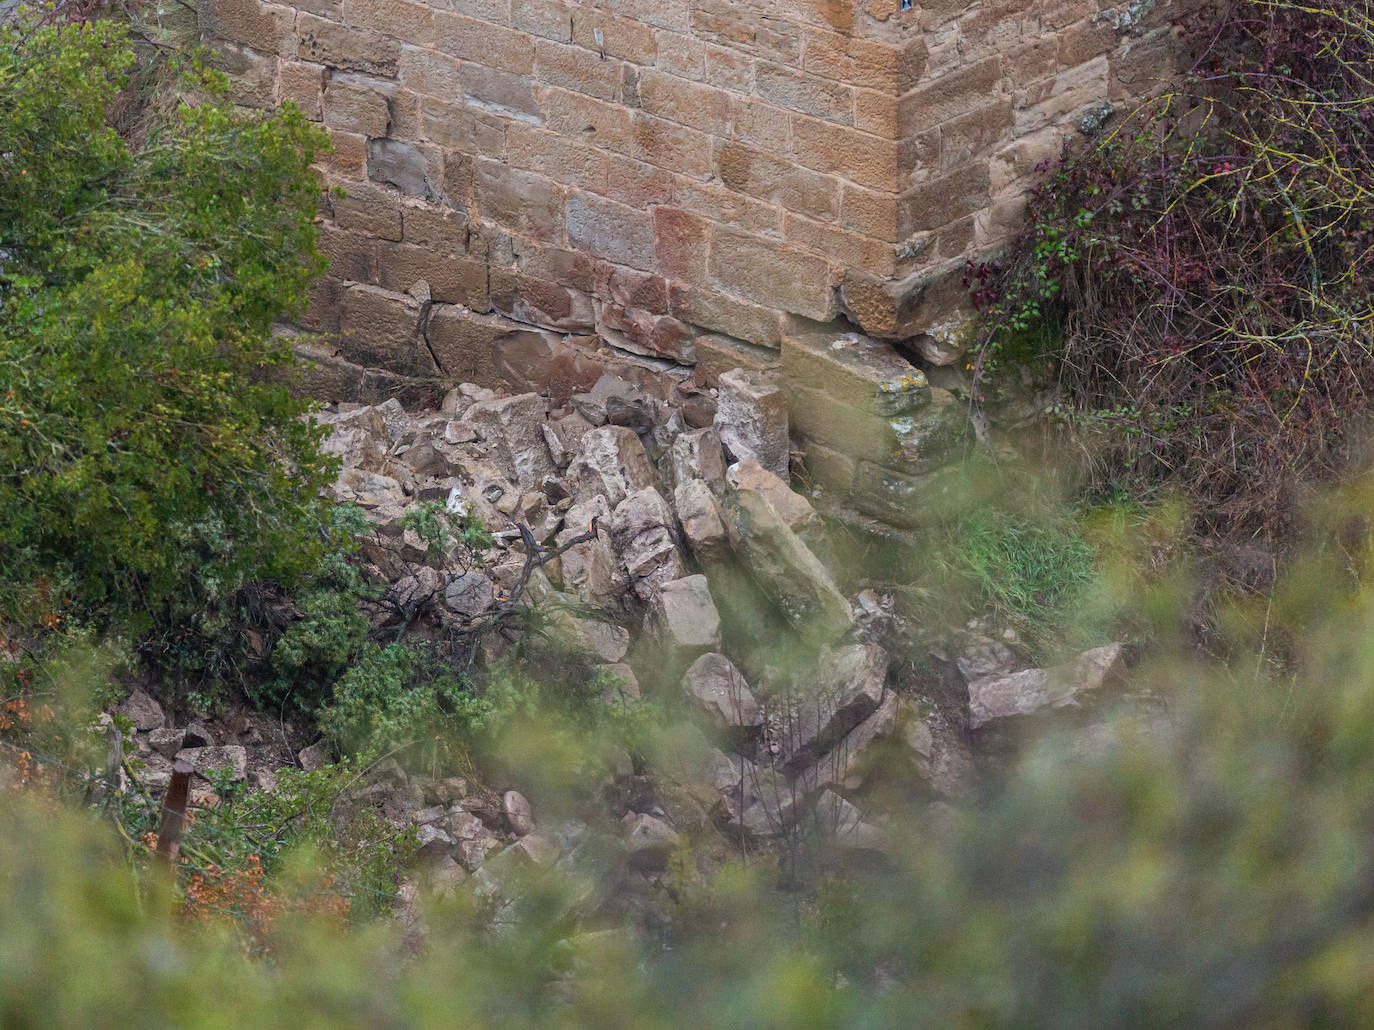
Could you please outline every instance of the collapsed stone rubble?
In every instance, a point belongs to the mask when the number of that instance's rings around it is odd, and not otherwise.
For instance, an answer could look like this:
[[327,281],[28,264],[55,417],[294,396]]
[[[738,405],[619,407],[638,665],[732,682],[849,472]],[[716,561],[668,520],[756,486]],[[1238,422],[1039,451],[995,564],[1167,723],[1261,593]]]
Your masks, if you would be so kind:
[[[684,720],[677,747],[646,773],[626,754],[606,755],[607,795],[627,869],[656,876],[680,842],[703,832],[758,845],[806,832],[841,853],[880,853],[891,846],[879,811],[864,812],[874,783],[900,781],[906,796],[956,802],[976,777],[979,733],[1078,703],[1120,674],[1122,648],[1109,644],[1055,669],[1018,669],[1016,652],[1000,641],[965,631],[953,641],[951,666],[963,692],[955,705],[914,694],[890,642],[901,635],[891,596],[869,587],[849,596],[845,570],[827,565],[827,521],[788,481],[788,407],[762,374],[722,375],[713,424],[688,429],[680,407],[650,396],[638,384],[608,374],[560,404],[534,392],[507,396],[467,384],[450,392],[437,410],[408,411],[397,399],[370,406],[341,403],[314,416],[329,430],[325,447],[343,462],[333,495],[361,507],[371,526],[362,554],[390,586],[376,616],[417,635],[489,628],[532,601],[548,613],[542,629],[603,673],[605,703],[633,707],[647,686]],[[481,889],[495,890],[501,868],[547,868],[575,854],[586,831],[541,824],[538,803],[512,790],[496,796],[459,780],[408,777],[395,767],[389,779],[368,788],[399,822],[414,825],[431,881],[448,887],[482,872]],[[265,745],[266,728],[249,725],[240,733],[171,726],[155,700],[136,690],[120,707],[132,723],[148,786],[164,784],[174,759],[189,758],[199,773],[227,767],[232,777],[268,789],[275,767],[321,763],[321,747],[292,751],[283,732]],[[438,550],[406,522],[407,513],[431,501],[488,531],[483,544],[452,540]],[[768,607],[785,632],[776,647],[747,638],[727,618],[739,583],[749,584],[749,603]],[[912,408],[900,384],[867,400],[883,415]]]

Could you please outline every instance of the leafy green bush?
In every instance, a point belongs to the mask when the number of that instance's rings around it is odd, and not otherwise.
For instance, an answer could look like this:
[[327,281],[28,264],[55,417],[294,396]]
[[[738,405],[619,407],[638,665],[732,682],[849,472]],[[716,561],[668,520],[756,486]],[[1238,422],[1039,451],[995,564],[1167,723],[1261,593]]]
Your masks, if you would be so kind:
[[23,17],[0,31],[0,542],[0,605],[15,618],[33,609],[22,602],[38,596],[49,615],[62,594],[103,617],[134,618],[144,626],[224,601],[250,578],[291,579],[318,555],[317,498],[332,469],[318,451],[319,431],[301,417],[308,408],[263,370],[293,362],[291,348],[270,333],[274,320],[302,303],[311,278],[321,270],[313,224],[319,187],[309,167],[327,139],[290,105],[272,118],[239,111],[229,102],[223,78],[191,60],[163,88],[180,94],[145,101],[148,113],[136,144],[109,126],[135,60],[127,29],[113,21],[37,25]]
[[423,643],[398,642],[383,646],[368,642],[359,652],[351,665],[334,684],[331,698],[319,712],[319,725],[341,755],[369,751],[378,752],[467,738],[481,726],[491,707],[472,694],[469,687]]

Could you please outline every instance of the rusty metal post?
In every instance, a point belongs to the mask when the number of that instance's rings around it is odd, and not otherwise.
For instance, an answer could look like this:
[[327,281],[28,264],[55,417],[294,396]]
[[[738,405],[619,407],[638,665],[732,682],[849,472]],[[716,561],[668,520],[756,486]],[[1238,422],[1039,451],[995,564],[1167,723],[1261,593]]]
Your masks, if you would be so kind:
[[190,762],[180,758],[175,764],[164,800],[156,853],[166,864],[169,869],[175,868],[189,795],[190,778],[194,768]]

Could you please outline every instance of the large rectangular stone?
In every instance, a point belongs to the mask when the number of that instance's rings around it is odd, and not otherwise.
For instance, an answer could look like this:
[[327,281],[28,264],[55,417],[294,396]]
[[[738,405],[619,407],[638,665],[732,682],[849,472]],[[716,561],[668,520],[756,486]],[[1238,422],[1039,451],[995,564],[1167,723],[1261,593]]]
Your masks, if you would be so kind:
[[462,304],[481,312],[489,307],[487,266],[481,261],[456,259],[424,247],[406,243],[397,243],[383,248],[378,255],[378,282],[382,287],[399,292],[409,292],[422,279],[428,286],[433,300],[438,302]]
[[605,154],[576,140],[570,140],[562,135],[519,124],[512,124],[507,131],[507,156],[510,163],[516,167],[539,173],[567,186],[600,192],[606,189],[608,170],[608,160]]
[[323,96],[323,120],[328,127],[356,133],[370,137],[387,136],[391,123],[390,109],[386,97],[374,90],[361,86],[339,81],[331,81]]
[[343,0],[343,19],[350,25],[413,42],[430,41],[433,36],[433,12],[429,6],[410,0]]
[[670,286],[669,304],[671,313],[683,322],[728,335],[762,347],[778,348],[781,338],[782,317],[779,311],[743,301],[707,286],[693,286],[673,282]]
[[856,332],[842,333],[818,331],[807,333],[790,333],[782,340],[782,366],[787,382],[822,391],[839,403],[873,417],[887,418],[904,415],[930,404],[930,390],[924,373],[896,352],[890,343],[868,337]]
[[302,13],[297,18],[297,48],[301,59],[327,65],[337,70],[364,72],[388,76],[396,75],[400,53],[400,42],[367,30],[348,27],[313,15]]
[[340,337],[340,352],[345,359],[361,365],[386,369],[404,375],[436,375],[438,369],[418,332],[421,307],[414,299],[404,294],[386,291],[374,286],[358,285],[347,289],[342,302]]
[[822,120],[798,115],[792,120],[793,154],[801,164],[818,171],[841,176],[860,185],[879,190],[895,190],[898,179],[898,144],[892,140]]
[[650,114],[668,119],[714,135],[728,135],[730,124],[730,95],[723,90],[662,73],[654,69],[645,68],[639,78],[641,107]]
[[[489,21],[443,11],[435,11],[433,45],[438,49],[457,57],[512,74],[529,76],[533,71],[535,55],[534,41],[525,34],[495,25]],[[431,43],[430,37],[413,40],[422,43]]]
[[565,89],[541,87],[538,91],[546,126],[549,130],[581,140],[595,147],[626,156],[633,150],[632,114],[629,109]]
[[722,291],[762,304],[776,307],[819,321],[827,321],[834,316],[834,304],[828,264],[825,260],[758,237],[723,228],[713,230],[708,266],[712,283]]
[[532,172],[513,168],[500,162],[487,159],[479,159],[474,162],[474,177],[476,216],[499,225],[520,235],[548,241],[560,239],[563,233],[563,212],[565,191],[550,179]]
[[542,122],[542,110],[534,96],[529,77],[465,61],[459,73],[464,103],[498,114],[536,124]]
[[566,210],[566,232],[569,243],[605,260],[645,270],[654,269],[655,232],[652,215],[603,198],[575,191],[568,198]]
[[622,62],[610,59],[602,60],[596,53],[575,46],[559,44],[540,39],[535,41],[535,74],[541,83],[586,94],[602,100],[616,100],[619,96]]
[[756,69],[756,89],[759,97],[770,104],[842,124],[852,124],[854,107],[853,90],[847,85],[810,75],[781,65],[760,61]]
[[234,42],[266,54],[290,55],[295,13],[291,7],[260,3],[255,0],[214,0],[199,4],[200,28],[205,36]]

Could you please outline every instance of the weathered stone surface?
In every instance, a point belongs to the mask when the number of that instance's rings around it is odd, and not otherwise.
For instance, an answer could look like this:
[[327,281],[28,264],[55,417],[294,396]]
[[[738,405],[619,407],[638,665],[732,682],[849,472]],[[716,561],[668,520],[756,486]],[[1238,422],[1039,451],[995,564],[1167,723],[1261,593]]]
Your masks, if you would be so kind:
[[773,382],[761,373],[736,369],[719,376],[717,404],[714,427],[725,450],[734,462],[752,456],[765,468],[781,477],[788,477],[790,446],[787,403],[784,394]]
[[848,851],[886,854],[891,851],[891,839],[882,828],[865,821],[859,809],[844,798],[827,789],[818,797],[813,814],[816,828],[823,842],[830,846]]
[[502,798],[503,812],[510,830],[518,837],[522,837],[531,832],[534,828],[532,809],[528,800],[519,791],[507,791]]
[[732,464],[726,474],[726,482],[733,491],[750,491],[758,494],[788,527],[804,539],[810,533],[819,531],[820,521],[809,501],[791,489],[783,479],[761,466],[757,459],[751,456]]
[[650,487],[631,492],[616,508],[612,516],[610,529],[613,546],[624,565],[629,576],[630,588],[641,601],[649,602],[666,584],[682,577],[685,570],[673,535],[675,526],[673,513],[657,490]]
[[720,618],[710,594],[705,575],[692,575],[664,584],[653,597],[650,608],[650,621],[660,641],[676,659],[689,661],[704,652],[720,648]]
[[503,472],[524,490],[534,489],[555,468],[543,433],[547,412],[546,403],[539,395],[531,393],[474,404],[463,417],[463,421],[472,426],[492,447],[492,454],[500,464]]
[[322,743],[316,743],[300,750],[297,754],[297,761],[301,769],[306,772],[317,771],[327,765],[328,757],[325,747]]
[[604,608],[615,606],[621,601],[628,585],[628,576],[610,541],[610,510],[605,497],[599,494],[591,494],[568,510],[564,527],[557,536],[556,543],[561,548],[588,531],[594,519],[602,529],[596,537],[568,547],[561,555],[561,569],[564,589],[573,593],[586,602]]
[[640,869],[660,869],[665,867],[670,854],[681,842],[680,836],[665,822],[650,814],[628,812],[622,822],[629,862],[632,867]]
[[881,765],[880,744],[892,735],[897,725],[899,701],[895,692],[887,691],[877,709],[811,765],[800,759],[792,765],[792,774],[800,789],[810,794],[820,787],[830,786],[847,791],[856,790],[864,784],[868,774]]
[[472,572],[456,577],[448,582],[444,589],[444,606],[459,614],[472,618],[488,610],[494,602],[494,588],[489,578],[481,573]]
[[613,509],[619,506],[630,493],[657,486],[657,478],[637,434],[627,427],[605,426],[587,432],[583,437],[581,447],[568,468],[567,479],[579,500],[586,492],[605,496]]
[[729,539],[719,506],[707,483],[699,478],[680,482],[674,493],[674,505],[687,543],[696,559],[705,567],[726,559],[729,553]]
[[157,727],[148,732],[148,743],[155,751],[170,759],[175,759],[177,752],[182,749],[185,736],[185,730]]
[[824,652],[814,674],[802,677],[794,686],[789,702],[789,717],[781,743],[783,766],[790,773],[799,772],[836,746],[856,727],[875,712],[883,701],[889,655],[877,644],[854,644]]
[[1122,647],[1116,643],[1086,651],[1075,662],[1049,669],[1029,669],[1005,675],[995,675],[974,680],[968,684],[971,727],[976,729],[996,720],[1072,704],[1079,694],[1100,688],[1108,678],[1120,671]]
[[558,469],[566,469],[581,447],[583,438],[594,426],[579,414],[573,413],[562,418],[546,422],[543,427],[544,436],[552,458]]
[[165,717],[161,705],[140,688],[135,688],[128,697],[118,705],[117,711],[128,718],[136,730],[147,731],[160,728],[164,725]]
[[211,747],[185,748],[175,754],[176,759],[190,762],[198,774],[205,775],[211,770],[229,769],[231,779],[239,782],[247,778],[247,753],[244,747],[236,745]]
[[359,468],[345,468],[341,472],[333,487],[335,496],[342,500],[351,501],[364,508],[373,509],[389,505],[402,505],[406,499],[400,483],[396,479]]
[[702,710],[718,729],[736,729],[759,726],[762,720],[758,704],[744,677],[728,658],[722,654],[711,652],[701,656],[686,671],[682,680],[683,690],[698,708]]
[[638,387],[617,376],[607,374],[600,377],[589,392],[572,395],[573,408],[592,425],[616,425],[629,427],[639,433],[647,432],[653,424],[653,409],[650,398]]
[[606,684],[602,689],[601,700],[608,704],[620,704],[639,700],[641,696],[638,680],[633,670],[628,664],[616,663],[599,666],[599,671]]
[[719,437],[713,428],[705,428],[681,433],[671,443],[669,460],[674,483],[679,486],[691,481],[702,481],[716,493],[722,489],[726,469],[722,445]]
[[551,598],[556,605],[548,613],[547,632],[566,646],[583,653],[597,663],[618,663],[624,658],[629,648],[629,634],[625,629],[607,620],[580,617],[568,609],[576,599],[555,594]]
[[728,492],[724,506],[732,549],[742,560],[760,587],[793,626],[802,631],[815,634],[819,642],[833,642],[848,630],[851,623],[850,608],[819,559],[786,524],[764,497],[755,489]]

